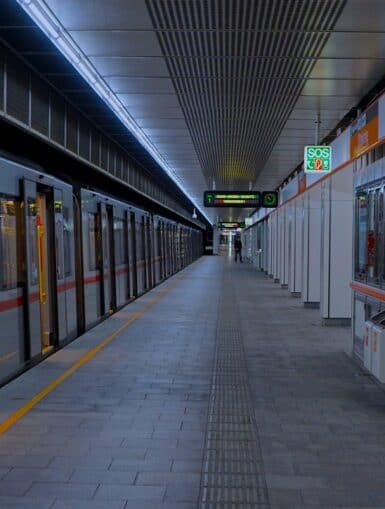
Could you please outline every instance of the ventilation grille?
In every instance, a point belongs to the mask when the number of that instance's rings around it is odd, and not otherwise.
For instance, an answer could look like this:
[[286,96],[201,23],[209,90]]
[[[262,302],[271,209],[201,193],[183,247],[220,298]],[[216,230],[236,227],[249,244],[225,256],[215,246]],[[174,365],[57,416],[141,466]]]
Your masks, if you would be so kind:
[[51,123],[50,130],[51,138],[60,145],[64,145],[65,133],[65,106],[63,101],[60,97],[55,94],[51,92]]
[[101,167],[106,171],[108,171],[108,147],[107,145],[103,143],[102,145],[101,152]]
[[0,110],[4,110],[4,92],[5,64],[5,58],[4,51],[3,53],[1,46],[0,49]]
[[90,158],[90,132],[88,127],[86,123],[80,120],[79,125],[79,155],[83,158],[87,160],[91,159]]
[[99,134],[95,131],[93,131],[91,137],[91,159],[92,163],[98,166],[99,166],[100,162],[100,138]]
[[25,68],[16,61],[8,62],[7,71],[7,113],[11,116],[24,123],[29,125],[29,84],[30,74],[25,72]]
[[31,81],[31,127],[46,136],[48,136],[49,128],[49,91],[47,87],[39,80],[34,77]]
[[207,181],[216,180],[218,187],[235,186],[242,188],[255,179],[263,167],[328,37],[344,5],[346,0],[272,0],[268,1],[240,0],[146,0],[170,73]]
[[69,150],[77,154],[78,142],[78,120],[75,112],[74,112],[69,108],[67,108],[66,134],[66,145]]

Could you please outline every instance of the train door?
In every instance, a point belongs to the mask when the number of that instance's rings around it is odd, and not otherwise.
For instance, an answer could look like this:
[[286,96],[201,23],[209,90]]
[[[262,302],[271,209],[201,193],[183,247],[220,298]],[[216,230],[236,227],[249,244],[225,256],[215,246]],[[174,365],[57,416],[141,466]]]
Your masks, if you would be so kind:
[[150,289],[154,286],[153,279],[153,254],[152,249],[153,251],[152,234],[153,226],[152,219],[148,216],[146,220],[147,240],[147,254],[148,276],[148,285]]
[[157,229],[156,233],[157,237],[157,262],[159,277],[159,281],[160,281],[164,278],[163,271],[163,267],[162,246],[162,222],[158,219],[157,225]]
[[123,231],[123,246],[125,257],[127,271],[126,284],[126,292],[125,296],[127,301],[131,299],[131,290],[132,284],[130,274],[131,257],[130,248],[131,248],[130,244],[131,242],[129,232],[130,234],[129,213],[130,212],[126,211],[124,212]]
[[108,235],[107,244],[107,248],[109,252],[109,264],[107,270],[109,271],[110,279],[110,305],[109,309],[112,311],[115,311],[117,307],[116,300],[116,280],[115,259],[116,261],[115,253],[114,230],[114,219],[113,206],[107,204],[106,208],[107,214],[107,231]]
[[147,255],[146,236],[146,219],[144,215],[142,215],[142,220],[140,226],[141,244],[142,248],[141,253],[141,257],[143,269],[143,288],[144,290],[148,289],[147,279],[147,275],[148,271],[146,260]]
[[112,238],[111,233],[113,226],[111,226],[112,219],[112,215],[109,207],[108,210],[104,203],[99,203],[99,207],[101,224],[102,250],[102,264],[101,264],[103,295],[104,314],[110,313],[114,308],[114,281],[112,269],[113,265]]
[[77,326],[77,334],[79,335],[84,332],[86,325],[85,309],[84,288],[83,276],[84,272],[84,263],[83,258],[81,255],[83,250],[82,245],[82,237],[83,239],[82,226],[81,199],[78,193],[73,195],[74,225],[75,251],[75,257],[76,261],[74,269],[76,285],[76,304]]
[[135,213],[131,211],[130,216],[130,229],[131,233],[130,244],[131,247],[130,254],[131,252],[130,261],[132,272],[132,288],[133,296],[136,297],[138,296],[138,281],[137,276],[138,278],[137,267],[137,258],[136,235],[136,228]]
[[54,208],[52,192],[38,187],[34,182],[24,180],[23,196],[24,200],[25,247],[26,293],[26,323],[29,333],[29,350],[26,357],[33,357],[41,353],[45,353],[52,349],[57,343],[56,283],[55,270],[55,247],[51,245],[54,239]]
[[162,221],[161,224],[161,254],[162,274],[162,278],[166,278],[167,274],[166,257],[166,243],[165,245],[166,230],[164,221]]

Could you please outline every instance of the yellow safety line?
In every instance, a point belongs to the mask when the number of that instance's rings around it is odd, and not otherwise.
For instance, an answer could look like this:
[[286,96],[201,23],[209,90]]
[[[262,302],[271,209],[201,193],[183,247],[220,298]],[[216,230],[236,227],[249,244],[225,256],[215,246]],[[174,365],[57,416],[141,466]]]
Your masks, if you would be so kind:
[[173,285],[168,288],[161,291],[160,295],[150,301],[140,310],[136,312],[121,326],[114,332],[85,354],[69,368],[37,394],[24,405],[2,422],[0,424],[0,435],[4,433],[15,424],[24,416],[43,399],[81,367],[89,361],[101,350],[106,346],[131,324],[144,314],[151,306],[155,304],[176,285]]

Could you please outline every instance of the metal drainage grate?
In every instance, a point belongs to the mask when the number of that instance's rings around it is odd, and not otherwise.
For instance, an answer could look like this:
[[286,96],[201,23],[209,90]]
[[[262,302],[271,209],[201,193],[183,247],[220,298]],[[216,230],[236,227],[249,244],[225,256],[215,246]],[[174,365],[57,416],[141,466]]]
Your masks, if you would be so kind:
[[204,458],[203,462],[199,505],[200,509],[270,508],[257,429],[253,411],[248,383],[247,368],[241,334],[237,325],[240,319],[237,303],[232,292],[231,283],[225,282],[219,307],[214,367],[210,395]]

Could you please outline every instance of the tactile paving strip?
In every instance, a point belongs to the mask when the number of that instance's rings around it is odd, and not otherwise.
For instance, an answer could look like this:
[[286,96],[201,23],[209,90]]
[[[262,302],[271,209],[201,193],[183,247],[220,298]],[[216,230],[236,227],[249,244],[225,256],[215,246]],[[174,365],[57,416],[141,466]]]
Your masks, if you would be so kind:
[[270,507],[268,497],[262,458],[248,381],[246,361],[239,324],[240,318],[236,300],[232,292],[231,283],[227,280],[224,285],[219,306],[214,367],[210,395],[204,458],[203,462],[199,509],[266,509]]

